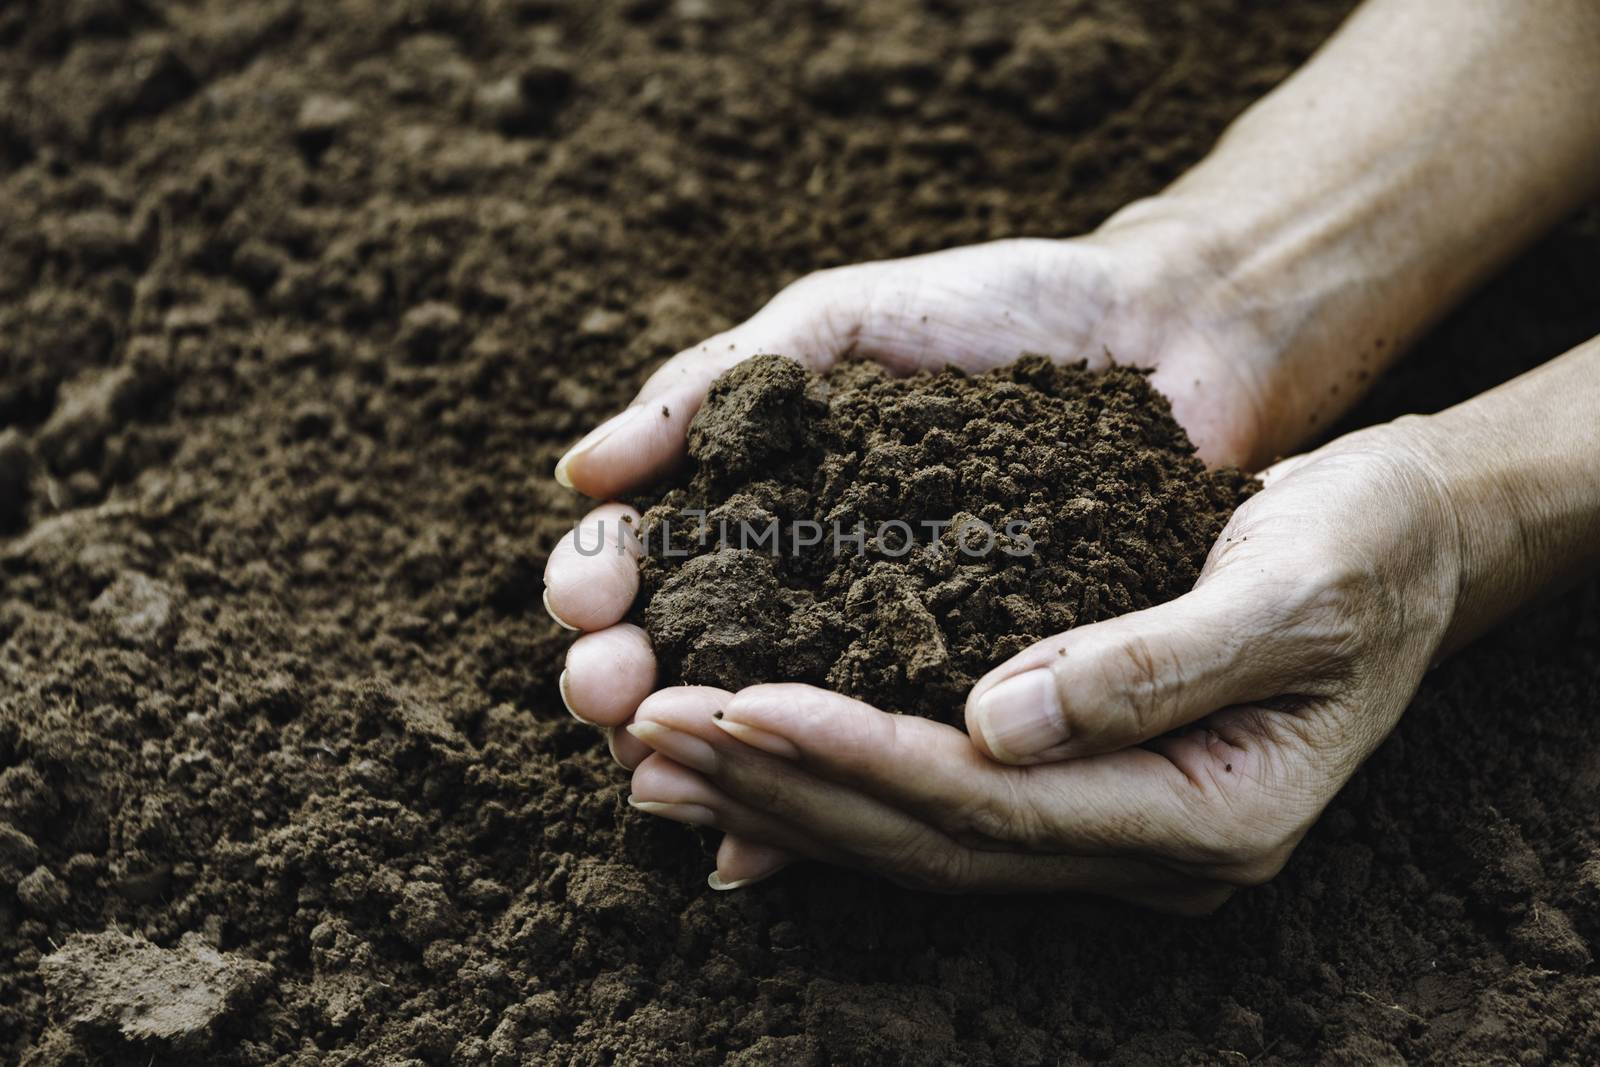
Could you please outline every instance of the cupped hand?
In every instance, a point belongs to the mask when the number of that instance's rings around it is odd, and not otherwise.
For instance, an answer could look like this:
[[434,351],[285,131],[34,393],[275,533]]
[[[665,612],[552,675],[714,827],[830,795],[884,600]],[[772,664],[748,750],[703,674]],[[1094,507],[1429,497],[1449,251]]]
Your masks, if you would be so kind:
[[724,831],[732,837],[712,881],[721,887],[755,881],[799,856],[876,872],[909,886],[948,891],[1087,891],[1181,913],[1212,910],[1237,888],[1272,877],[1334,794],[1394,726],[1449,631],[1462,568],[1462,528],[1414,419],[1355,433],[1267,471],[1267,486],[1234,514],[1192,591],[1172,602],[1049,638],[995,669],[973,688],[966,708],[969,734],[925,719],[889,715],[837,694],[798,684],[761,685],[735,693],[691,686],[662,690],[644,700],[629,731],[651,751],[634,772],[631,803],[647,812]]
[[[1004,364],[1027,351],[1100,365],[1116,359],[1154,368],[1153,378],[1204,457],[1213,462],[1250,463],[1260,452],[1269,415],[1272,350],[1180,230],[1168,221],[1106,226],[1092,236],[1070,240],[1010,240],[904,259],[822,271],[792,284],[748,321],[670,359],[648,380],[632,405],[591,432],[559,462],[557,479],[595,498],[608,499],[660,477],[684,457],[687,428],[713,379],[733,364],[762,352],[788,355],[821,372],[843,357],[872,358],[899,372],[957,365],[973,372]],[[546,568],[544,602],[552,617],[583,634],[572,646],[561,682],[562,695],[573,715],[610,731],[613,754],[631,768],[645,749],[618,730],[656,685],[655,662],[643,630],[621,622],[638,592],[637,545],[630,543],[626,526],[638,516],[615,502],[592,512],[554,548]],[[578,553],[577,543],[591,549],[601,535],[619,550]]]

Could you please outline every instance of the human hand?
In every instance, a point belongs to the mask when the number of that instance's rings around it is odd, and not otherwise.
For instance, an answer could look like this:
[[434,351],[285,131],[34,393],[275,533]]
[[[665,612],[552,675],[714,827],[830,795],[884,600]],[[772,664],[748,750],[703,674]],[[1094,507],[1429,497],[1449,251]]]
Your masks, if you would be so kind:
[[720,855],[714,885],[743,884],[801,856],[873,871],[908,885],[946,891],[1087,891],[1181,912],[1209,911],[1237,889],[1272,877],[1331,798],[1395,724],[1449,631],[1464,566],[1462,530],[1417,419],[1355,433],[1267,471],[1267,486],[1238,510],[1213,550],[1194,591],[1172,602],[1049,638],[990,672],[971,690],[966,733],[929,720],[886,714],[838,694],[796,684],[762,685],[734,693],[692,686],[663,690],[644,700],[629,731],[653,751],[634,771],[631,802],[649,813],[726,831],[736,843]]
[[[782,352],[822,372],[845,355],[874,358],[897,370],[938,369],[952,362],[974,372],[1008,362],[1026,350],[1103,365],[1119,355],[1155,368],[1152,381],[1171,398],[1174,412],[1206,458],[1215,462],[1245,462],[1258,450],[1269,407],[1272,350],[1216,280],[1185,227],[1169,219],[1148,218],[1077,239],[1004,241],[908,259],[821,272],[790,286],[749,321],[671,359],[647,382],[633,406],[589,434],[557,466],[558,478],[595,497],[608,498],[661,476],[683,457],[687,427],[713,379],[730,366],[757,353]],[[594,544],[598,527],[613,543],[623,537],[623,520],[638,518],[620,504],[606,504],[557,545],[546,568],[545,604],[558,621],[586,633],[573,644],[561,682],[562,696],[576,716],[610,730],[613,753],[630,768],[644,755],[644,748],[617,731],[656,684],[655,661],[642,629],[621,623],[639,589],[634,551],[578,553],[574,543]]]

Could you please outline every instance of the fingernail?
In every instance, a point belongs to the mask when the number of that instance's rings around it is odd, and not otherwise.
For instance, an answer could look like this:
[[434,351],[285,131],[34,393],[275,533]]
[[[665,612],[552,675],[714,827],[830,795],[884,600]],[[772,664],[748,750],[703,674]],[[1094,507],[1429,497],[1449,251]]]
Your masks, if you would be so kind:
[[549,616],[562,627],[570,631],[578,631],[580,628],[569,623],[560,617],[551,606],[548,587],[543,592],[542,599],[544,608]]
[[974,709],[976,724],[992,755],[1005,762],[1019,762],[1062,743],[1068,736],[1053,675],[1048,669],[1034,669],[1004,680],[980,697]]
[[632,807],[644,813],[695,825],[711,826],[715,823],[715,815],[710,809],[700,805],[644,801],[636,800],[631,794],[627,799],[627,803]]
[[558,689],[560,697],[566,710],[575,720],[588,726],[594,726],[595,724],[579,715],[572,707],[569,689],[568,670],[564,669],[558,677]]
[[711,872],[707,879],[707,884],[711,889],[724,892],[740,889],[766,880],[783,870],[786,866],[780,866],[765,873],[747,878],[730,881],[723,881],[717,871]]
[[789,740],[765,730],[729,720],[719,712],[712,720],[716,726],[745,744],[779,758],[798,761],[801,755],[800,750]]
[[616,727],[602,727],[602,731],[606,739],[608,753],[614,762],[625,769],[627,768],[616,746]]
[[637,721],[627,726],[627,731],[656,751],[660,752],[675,761],[703,774],[714,774],[718,766],[718,757],[710,745],[702,740],[652,721]]
[[570,476],[570,464],[576,456],[597,446],[626,422],[632,420],[642,409],[642,405],[632,405],[593,429],[559,459],[554,470],[554,476],[558,483],[569,490],[575,488]]

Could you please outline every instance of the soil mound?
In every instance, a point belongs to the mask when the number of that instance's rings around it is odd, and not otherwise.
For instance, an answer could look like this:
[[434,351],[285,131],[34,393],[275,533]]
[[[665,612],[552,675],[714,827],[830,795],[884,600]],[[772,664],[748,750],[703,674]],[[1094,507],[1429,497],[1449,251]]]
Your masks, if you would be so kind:
[[242,1008],[269,983],[271,967],[215,951],[198,933],[185,934],[175,949],[163,949],[140,938],[111,930],[95,934],[75,934],[62,948],[40,962],[40,972],[58,1013],[70,1029],[117,1052],[142,1048],[151,1055],[203,1048],[226,1016]]
[[884,708],[960,723],[963,695],[986,669],[1053,633],[1162,602],[1187,591],[1229,514],[1253,490],[1253,480],[1235,470],[1208,471],[1146,375],[1126,367],[1098,373],[1033,357],[972,377],[955,370],[896,378],[871,363],[852,362],[819,379],[793,360],[767,355],[739,364],[718,379],[690,428],[688,463],[681,482],[659,495],[642,515],[644,621],[667,681],[737,688],[763,681],[802,681],[844,692]]

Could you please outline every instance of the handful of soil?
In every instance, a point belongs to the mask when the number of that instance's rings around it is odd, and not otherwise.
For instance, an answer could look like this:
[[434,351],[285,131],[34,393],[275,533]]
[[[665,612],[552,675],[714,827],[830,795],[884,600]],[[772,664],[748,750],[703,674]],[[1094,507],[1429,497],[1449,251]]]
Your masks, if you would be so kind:
[[977,376],[951,369],[896,379],[873,363],[848,362],[821,379],[787,357],[760,356],[738,364],[716,380],[688,432],[689,462],[673,484],[640,504],[644,555],[639,613],[658,656],[663,684],[705,684],[733,690],[758,682],[801,681],[840,691],[885,709],[960,724],[965,693],[982,673],[1045,636],[1172,599],[1188,590],[1229,515],[1258,485],[1236,469],[1208,471],[1144,371],[1118,367],[1100,373],[1031,356]]

